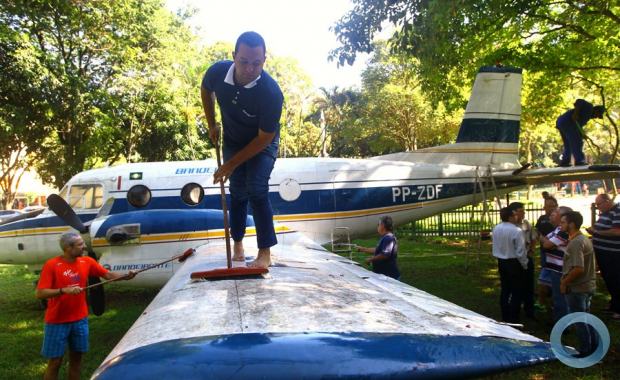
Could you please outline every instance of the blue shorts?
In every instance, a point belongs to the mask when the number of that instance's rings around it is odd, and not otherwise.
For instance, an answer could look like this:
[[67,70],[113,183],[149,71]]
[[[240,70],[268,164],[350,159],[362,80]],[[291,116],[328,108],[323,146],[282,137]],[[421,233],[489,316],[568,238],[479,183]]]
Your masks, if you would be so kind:
[[542,268],[538,279],[538,283],[542,285],[544,285],[550,287],[552,286],[552,274],[551,274],[549,269],[547,268]]
[[83,319],[73,322],[53,324],[49,323],[45,324],[43,345],[41,351],[42,356],[49,358],[58,358],[64,356],[67,342],[68,342],[70,351],[77,352],[87,352],[89,347],[89,333],[88,318]]

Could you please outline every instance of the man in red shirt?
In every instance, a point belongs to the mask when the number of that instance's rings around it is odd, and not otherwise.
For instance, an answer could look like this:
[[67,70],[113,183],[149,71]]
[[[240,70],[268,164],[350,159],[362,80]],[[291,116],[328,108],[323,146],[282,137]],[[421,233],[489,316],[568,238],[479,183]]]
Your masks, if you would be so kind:
[[45,318],[45,326],[43,346],[41,352],[44,357],[48,358],[48,363],[44,376],[44,380],[57,379],[59,370],[68,341],[69,344],[69,379],[80,379],[81,355],[88,350],[88,309],[84,289],[87,285],[88,276],[95,276],[107,279],[132,279],[135,275],[134,271],[124,275],[108,271],[93,259],[87,256],[82,256],[85,249],[85,243],[79,234],[71,232],[62,235],[60,239],[60,244],[63,254],[49,260],[44,264],[35,294],[36,298],[48,300]]

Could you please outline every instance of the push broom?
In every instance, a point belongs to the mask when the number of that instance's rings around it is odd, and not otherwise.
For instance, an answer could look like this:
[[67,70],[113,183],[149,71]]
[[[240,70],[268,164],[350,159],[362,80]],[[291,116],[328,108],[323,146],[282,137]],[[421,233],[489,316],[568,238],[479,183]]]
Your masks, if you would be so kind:
[[[232,261],[228,213],[226,197],[224,183],[224,179],[219,181],[220,187],[221,203],[222,207],[226,249],[227,259],[227,267],[204,271],[191,273],[191,279],[205,279],[209,280],[214,279],[225,279],[239,277],[254,277],[262,275],[269,272],[268,268],[242,266],[238,267],[232,267]],[[222,166],[221,161],[219,148],[220,144],[216,142],[215,144],[218,169]]]
[[[179,262],[182,263],[195,252],[193,248],[188,248],[183,254],[177,255],[171,258],[166,260],[146,267],[141,269],[134,272],[136,274],[158,267],[164,264],[178,259]],[[123,276],[118,278],[102,281],[88,286],[82,289],[85,290],[90,289],[99,286],[112,282],[126,279],[127,274]]]

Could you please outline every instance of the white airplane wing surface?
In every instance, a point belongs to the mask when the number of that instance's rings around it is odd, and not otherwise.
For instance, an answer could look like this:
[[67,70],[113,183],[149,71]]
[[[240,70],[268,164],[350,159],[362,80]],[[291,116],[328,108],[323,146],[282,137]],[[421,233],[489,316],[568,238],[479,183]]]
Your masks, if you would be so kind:
[[563,182],[574,181],[582,181],[592,179],[610,179],[620,177],[620,165],[609,164],[607,165],[595,165],[587,166],[565,167],[547,168],[518,170],[506,170],[494,172],[493,174],[496,181],[516,181],[528,185]]
[[[326,251],[320,246],[298,233],[279,235],[280,241],[273,252],[275,263],[266,277],[211,281],[190,279],[190,273],[225,267],[225,249],[223,243],[202,245],[174,275],[93,375],[94,379],[151,379],[164,378],[187,379],[276,379],[456,377],[470,377],[555,360],[549,344],[529,335],[385,276],[373,273],[344,258]],[[247,252],[255,252],[255,247],[246,246]]]

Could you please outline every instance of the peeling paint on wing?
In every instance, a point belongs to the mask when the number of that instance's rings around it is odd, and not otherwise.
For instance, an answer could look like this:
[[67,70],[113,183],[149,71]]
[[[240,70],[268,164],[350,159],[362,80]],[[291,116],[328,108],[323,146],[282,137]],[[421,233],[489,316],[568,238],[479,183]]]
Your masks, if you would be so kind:
[[[287,265],[270,267],[270,276],[260,279],[244,279],[213,281],[191,281],[189,273],[225,267],[224,245],[206,245],[199,248],[174,275],[107,358],[106,362],[133,350],[162,342],[212,336],[235,336],[239,334],[316,334],[335,333],[341,340],[344,334],[383,334],[404,336],[427,335],[431,336],[498,337],[541,345],[541,340],[511,327],[499,324],[491,319],[458,306],[388,277],[376,274],[358,266],[350,265],[350,261],[325,251],[299,234],[288,234],[285,241],[272,251],[274,261]],[[432,346],[424,355],[441,355],[439,346]],[[246,244],[246,251],[253,252],[256,248]],[[306,266],[317,269],[307,271]]]

